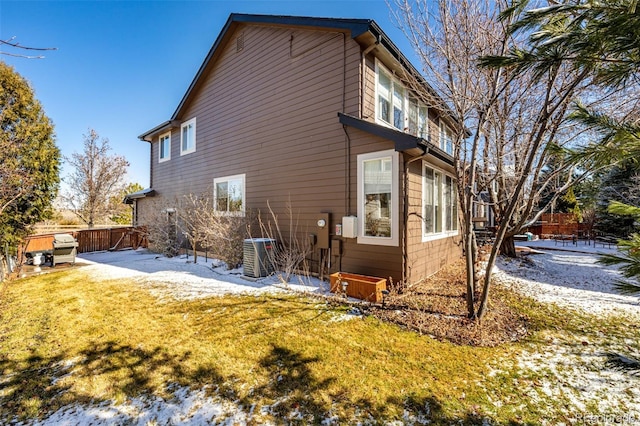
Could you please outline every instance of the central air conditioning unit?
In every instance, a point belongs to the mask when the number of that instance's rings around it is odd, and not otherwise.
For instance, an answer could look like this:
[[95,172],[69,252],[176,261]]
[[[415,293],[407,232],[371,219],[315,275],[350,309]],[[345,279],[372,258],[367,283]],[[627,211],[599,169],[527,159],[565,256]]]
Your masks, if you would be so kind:
[[267,276],[273,272],[274,268],[272,262],[272,258],[274,247],[276,242],[274,239],[262,238],[257,239],[245,239],[243,245],[243,274],[248,277],[258,278]]

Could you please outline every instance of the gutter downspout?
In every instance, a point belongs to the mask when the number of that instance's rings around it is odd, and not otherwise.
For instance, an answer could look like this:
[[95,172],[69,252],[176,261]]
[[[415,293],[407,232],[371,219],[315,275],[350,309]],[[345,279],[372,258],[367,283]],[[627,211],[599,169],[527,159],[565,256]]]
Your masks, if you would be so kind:
[[409,184],[409,165],[414,162],[425,158],[429,153],[429,145],[422,145],[423,153],[404,162],[404,172],[403,205],[403,215],[405,222],[404,227],[402,247],[402,281],[403,285],[407,285],[407,278],[409,275],[407,257],[408,259],[408,251],[409,229],[408,225],[409,213],[409,196],[408,192]]

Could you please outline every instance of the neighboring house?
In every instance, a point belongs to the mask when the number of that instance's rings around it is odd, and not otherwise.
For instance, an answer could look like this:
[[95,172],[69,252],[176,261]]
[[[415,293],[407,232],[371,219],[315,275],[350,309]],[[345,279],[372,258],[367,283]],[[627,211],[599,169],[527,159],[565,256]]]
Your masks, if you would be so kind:
[[[430,87],[373,20],[231,14],[170,120],[142,134],[140,139],[150,144],[151,165],[150,188],[126,198],[135,205],[135,219],[140,226],[159,200],[170,201],[183,194],[213,190],[214,210],[242,214],[249,209],[265,211],[267,204],[284,220],[289,199],[305,235],[317,234],[313,257],[315,271],[321,262],[329,272],[340,271],[417,282],[461,256],[458,232],[458,212],[452,153],[452,119],[433,105],[443,105]],[[323,228],[319,219],[329,219]]]

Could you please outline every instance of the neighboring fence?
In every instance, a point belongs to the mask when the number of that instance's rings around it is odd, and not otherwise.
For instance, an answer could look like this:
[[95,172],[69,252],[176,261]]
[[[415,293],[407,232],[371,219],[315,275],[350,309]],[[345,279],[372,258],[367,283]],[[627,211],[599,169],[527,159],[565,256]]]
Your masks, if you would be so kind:
[[528,228],[527,230],[533,234],[541,236],[542,235],[578,235],[579,231],[585,231],[584,226],[576,220],[575,216],[571,213],[557,213],[551,214],[547,213],[542,215],[539,221],[535,225]]
[[[145,228],[139,227],[118,227],[120,228],[100,229],[88,229],[68,232],[77,240],[78,244],[77,252],[81,253],[110,250],[117,250],[131,248],[146,247],[147,245]],[[23,253],[52,250],[53,246],[54,233],[48,234],[34,235],[27,238],[19,253],[19,259]]]

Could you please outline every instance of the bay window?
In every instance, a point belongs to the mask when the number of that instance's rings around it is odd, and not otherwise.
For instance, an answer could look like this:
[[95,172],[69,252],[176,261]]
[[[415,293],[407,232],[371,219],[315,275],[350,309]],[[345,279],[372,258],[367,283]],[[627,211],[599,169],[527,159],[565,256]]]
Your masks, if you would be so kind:
[[441,171],[424,164],[423,169],[423,241],[440,238],[457,234],[458,224],[457,189],[455,179]]

